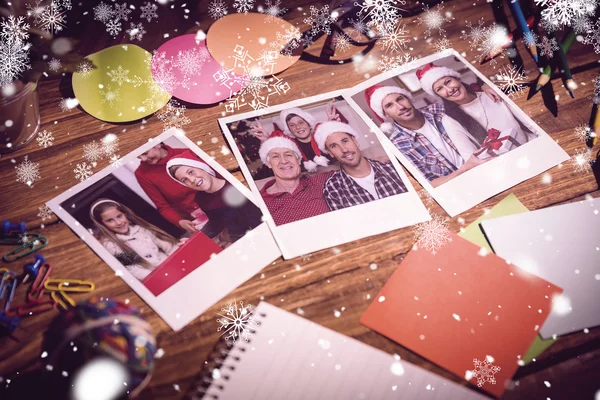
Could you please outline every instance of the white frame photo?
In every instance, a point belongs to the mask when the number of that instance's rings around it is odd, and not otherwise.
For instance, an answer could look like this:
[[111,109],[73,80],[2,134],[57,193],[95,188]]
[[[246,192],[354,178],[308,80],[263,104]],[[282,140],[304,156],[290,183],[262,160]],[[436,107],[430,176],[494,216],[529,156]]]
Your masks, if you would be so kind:
[[[278,244],[284,259],[289,259],[352,241],[417,224],[432,219],[395,157],[383,143],[379,143],[406,187],[407,192],[359,205],[329,212],[308,218],[277,226],[274,221],[264,201],[249,169],[227,125],[240,120],[258,117],[294,107],[299,107],[341,96],[343,89],[306,98],[263,109],[219,119],[220,127],[232,150],[263,214]],[[403,217],[398,217],[400,209]]]
[[[547,170],[569,159],[568,154],[540,127],[507,96],[454,49],[450,49],[415,61],[396,69],[385,72],[344,91],[343,96],[366,123],[402,164],[442,207],[451,218],[473,207],[491,197]],[[378,83],[411,71],[430,63],[450,56],[456,57],[480,79],[492,88],[507,104],[513,114],[523,120],[536,129],[538,137],[522,145],[483,164],[469,170],[435,188],[429,182],[410,160],[399,151],[377,125],[352,97],[357,95],[364,96],[364,90]]]
[[64,222],[119,276],[175,331],[182,328],[239,286],[277,259],[281,254],[265,221],[218,254],[202,264],[163,292],[156,296],[135,277],[83,226],[69,213],[61,207],[61,204],[115,171],[136,160],[138,156],[156,145],[174,136],[251,201],[256,205],[254,197],[248,189],[223,167],[186,137],[183,131],[172,128],[155,137],[122,158],[120,167],[108,166],[86,180],[47,202],[48,207]]

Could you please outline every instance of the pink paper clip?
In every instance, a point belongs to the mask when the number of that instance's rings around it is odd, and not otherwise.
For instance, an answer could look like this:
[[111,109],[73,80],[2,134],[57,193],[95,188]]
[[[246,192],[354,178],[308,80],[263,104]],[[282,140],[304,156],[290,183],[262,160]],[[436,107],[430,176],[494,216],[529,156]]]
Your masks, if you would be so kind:
[[51,264],[46,263],[39,267],[39,271],[37,276],[33,282],[30,288],[27,298],[29,302],[40,301],[44,293],[44,283],[49,279],[52,268]]
[[54,300],[33,300],[35,301],[30,301],[24,304],[9,307],[9,308],[6,312],[7,317],[23,317],[30,316],[48,311],[56,308],[57,304]]

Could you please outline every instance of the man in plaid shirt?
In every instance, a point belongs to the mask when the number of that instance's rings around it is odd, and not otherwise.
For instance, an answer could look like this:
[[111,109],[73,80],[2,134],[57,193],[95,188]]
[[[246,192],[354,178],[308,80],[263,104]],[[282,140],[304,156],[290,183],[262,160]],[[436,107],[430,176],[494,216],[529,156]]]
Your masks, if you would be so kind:
[[321,151],[326,152],[339,161],[341,169],[335,172],[326,182],[323,191],[323,196],[330,210],[336,210],[370,202],[374,200],[406,192],[407,190],[401,179],[391,163],[383,163],[375,160],[371,160],[363,156],[357,141],[357,134],[350,125],[339,122],[331,121],[316,125],[314,136]]

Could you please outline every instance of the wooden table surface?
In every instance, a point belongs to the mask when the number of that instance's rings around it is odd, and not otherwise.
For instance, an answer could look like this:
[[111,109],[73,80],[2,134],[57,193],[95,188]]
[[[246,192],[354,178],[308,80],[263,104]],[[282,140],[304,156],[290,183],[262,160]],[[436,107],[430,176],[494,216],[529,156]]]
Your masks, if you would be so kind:
[[[227,301],[239,300],[255,305],[264,300],[291,312],[304,311],[303,317],[390,353],[398,353],[405,361],[414,363],[457,382],[461,380],[395,343],[359,324],[360,317],[414,242],[413,228],[406,228],[338,246],[336,252],[328,249],[288,261],[279,259],[232,292],[179,332],[174,332],[82,241],[63,223],[45,226],[42,232],[51,242],[42,252],[55,269],[55,276],[93,280],[96,284],[94,295],[128,300],[140,309],[153,328],[164,355],[157,360],[152,380],[140,397],[151,399],[182,398],[218,339],[216,314]],[[40,82],[41,129],[52,130],[55,144],[44,150],[35,141],[15,152],[0,157],[0,218],[15,221],[37,220],[38,207],[78,183],[73,174],[75,165],[84,161],[82,146],[109,133],[118,134],[121,156],[126,154],[162,132],[163,124],[154,116],[130,123],[112,124],[95,119],[79,108],[63,113],[57,104],[72,91],[69,77]],[[503,399],[592,399],[600,386],[600,328],[563,336],[535,362],[519,369]],[[591,172],[577,172],[572,161],[548,170],[552,183],[546,185],[538,175],[447,221],[451,230],[457,231],[473,221],[511,192],[532,210],[581,199],[586,195],[598,197],[597,185]],[[574,126],[587,123],[591,109],[592,81],[599,71],[597,67],[578,72],[573,76],[579,85],[574,100],[568,96],[558,78],[551,83],[558,99],[558,117],[551,116],[539,94],[528,101],[524,95],[515,102],[571,155],[586,147],[574,134]],[[301,60],[278,76],[288,82],[292,89],[285,95],[270,100],[277,104],[318,94],[325,87],[329,90],[343,89],[362,82],[367,71],[364,65],[320,65]],[[0,338],[0,377],[11,378],[13,387],[40,357],[43,333],[54,316],[54,312],[25,319],[21,325],[27,332],[19,330],[20,344],[6,338]],[[220,150],[226,144],[216,120],[224,115],[224,105],[189,107],[186,112],[192,123],[184,127],[187,136],[243,181],[237,163],[232,155],[222,155]],[[444,27],[453,47],[473,60],[468,42],[459,39],[466,21],[493,20],[490,4],[480,0],[447,2],[444,7],[455,19]],[[161,22],[150,28],[141,46],[151,51],[164,41],[162,33],[169,32],[172,37],[210,25],[205,2],[191,8],[191,17],[186,20],[161,16]],[[120,42],[102,34],[102,24],[78,24],[83,46],[89,53]],[[30,188],[15,181],[14,165],[25,157],[40,164],[41,179]],[[422,39],[424,27],[415,23],[415,16],[403,19],[418,41],[411,43],[413,56],[420,57],[433,53],[433,46]],[[598,61],[591,48],[576,42],[568,55],[571,69]],[[297,9],[317,2],[286,2],[286,19],[302,26],[303,11]],[[537,76],[533,62],[520,43],[519,49],[532,80]],[[494,68],[488,64],[478,68],[488,77],[494,73]],[[430,213],[448,217],[435,202]],[[14,268],[32,260],[32,256],[9,266]],[[109,164],[105,159],[93,171],[98,172]],[[411,177],[411,183],[421,192],[421,186]],[[510,65],[505,58],[497,66]],[[334,315],[334,310],[343,310],[339,316]],[[11,248],[0,247],[3,254]],[[371,55],[382,54],[376,48]]]

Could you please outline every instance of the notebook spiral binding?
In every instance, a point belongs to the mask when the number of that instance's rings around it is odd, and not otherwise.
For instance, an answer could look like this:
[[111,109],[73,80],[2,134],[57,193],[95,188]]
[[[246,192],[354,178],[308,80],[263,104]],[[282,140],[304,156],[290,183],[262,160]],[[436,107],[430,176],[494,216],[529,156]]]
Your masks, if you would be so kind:
[[[236,368],[236,364],[240,362],[246,350],[247,345],[252,343],[251,337],[247,340],[238,340],[234,342],[222,335],[213,348],[201,372],[197,376],[191,389],[185,397],[188,400],[219,400],[219,392],[225,389],[225,385],[229,380]],[[213,374],[215,370],[219,370],[221,383],[217,385],[213,385],[215,380]],[[261,321],[255,316],[253,320],[259,329],[261,325]],[[264,319],[268,314],[259,312],[258,317]],[[235,348],[241,354],[230,354]],[[249,329],[252,336],[256,333],[256,329]]]

